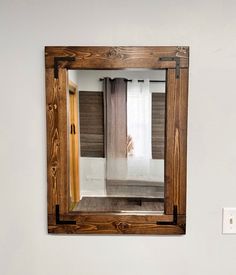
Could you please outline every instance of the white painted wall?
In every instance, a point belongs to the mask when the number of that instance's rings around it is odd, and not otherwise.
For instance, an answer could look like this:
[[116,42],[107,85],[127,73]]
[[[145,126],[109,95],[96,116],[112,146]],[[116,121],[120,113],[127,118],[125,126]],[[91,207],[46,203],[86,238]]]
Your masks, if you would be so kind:
[[79,76],[77,71],[75,70],[69,70],[68,72],[68,76],[69,80],[75,83],[76,84],[80,83],[79,82]]
[[[121,180],[134,180],[147,181],[152,182],[152,187],[154,182],[156,182],[156,186],[163,186],[164,176],[164,160],[158,160],[150,159],[150,160],[147,166],[140,159],[126,160],[128,159],[115,160],[115,163],[109,162],[110,166],[115,169],[110,169],[110,177],[107,176],[106,171],[106,158],[102,158],[80,157],[80,193],[81,197],[86,196],[107,196],[106,187],[106,178]],[[147,183],[147,189],[149,187]]]
[[[236,2],[231,0],[201,0],[197,1],[187,0],[171,1],[151,0],[141,1],[129,0],[123,1],[107,0],[93,1],[31,0],[13,1],[1,0],[0,5],[1,46],[0,57],[1,62],[0,71],[1,80],[0,103],[0,182],[1,186],[0,199],[1,218],[0,235],[0,273],[4,275],[59,275],[72,274],[95,275],[223,275],[235,275],[236,236],[221,235],[221,207],[226,206],[236,206],[236,178],[235,174],[236,160],[236,110],[235,106],[236,98],[235,88],[236,58]],[[54,236],[47,234],[46,197],[46,147],[44,63],[43,46],[48,45],[177,45],[187,45],[191,46],[189,97],[188,166],[188,187],[187,232],[186,236],[173,237],[143,236]]]
[[105,180],[106,176],[105,171],[106,161],[105,163],[106,158],[99,158],[81,157],[80,160],[80,193],[81,197],[86,196],[106,196],[106,184]]
[[[121,77],[129,79],[140,79],[161,80],[165,80],[165,70],[128,70],[73,70],[69,70],[69,74],[73,77],[74,75],[78,81],[79,90],[84,91],[103,91],[103,82],[98,79],[108,77],[112,78]],[[165,92],[165,83],[150,83],[150,92]]]

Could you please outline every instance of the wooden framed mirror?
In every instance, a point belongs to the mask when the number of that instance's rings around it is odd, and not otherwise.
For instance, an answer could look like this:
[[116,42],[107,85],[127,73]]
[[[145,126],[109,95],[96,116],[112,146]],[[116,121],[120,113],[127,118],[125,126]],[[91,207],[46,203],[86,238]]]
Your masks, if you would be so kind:
[[45,47],[46,87],[47,136],[48,207],[48,233],[91,234],[185,234],[186,226],[186,168],[187,146],[187,106],[189,63],[189,47],[160,47],[51,47]]

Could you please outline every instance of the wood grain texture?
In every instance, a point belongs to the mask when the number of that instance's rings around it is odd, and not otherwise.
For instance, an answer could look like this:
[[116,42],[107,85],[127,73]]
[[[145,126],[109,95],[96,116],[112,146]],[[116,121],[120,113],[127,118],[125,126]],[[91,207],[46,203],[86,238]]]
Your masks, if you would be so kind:
[[69,90],[68,81],[68,74],[66,69],[59,69],[58,73],[59,77],[57,81],[58,81],[58,96],[59,100],[58,111],[59,109],[58,116],[58,120],[59,142],[60,145],[59,148],[60,157],[59,155],[60,166],[59,175],[60,177],[57,185],[58,203],[60,206],[60,210],[62,214],[68,212],[69,208],[69,167],[68,163],[69,157],[69,149],[68,142],[69,138],[68,133],[69,133],[68,120],[68,107],[69,95],[68,88]]
[[[109,214],[103,214],[89,215],[86,213],[78,215],[73,214],[65,216],[65,220],[76,220],[76,225],[54,225],[51,223],[48,228],[48,233],[71,234],[154,234],[152,235],[159,234],[164,235],[173,234],[185,234],[185,216],[178,215],[178,225],[157,225],[156,222],[159,221],[173,221],[173,215],[131,215],[119,214],[115,215]],[[49,221],[54,219],[50,215]]]
[[52,68],[54,65],[54,56],[68,56],[75,57],[75,62],[61,62],[60,65],[65,66],[70,69],[112,69],[135,68],[151,68],[149,69],[157,68],[161,69],[164,68],[175,68],[176,65],[174,61],[160,61],[159,57],[180,57],[180,67],[188,67],[188,55],[189,47],[184,47],[166,46],[160,47],[147,47],[143,46],[135,47],[126,47],[122,46],[118,47],[45,47],[46,68]]
[[47,129],[47,176],[48,186],[47,190],[48,202],[48,213],[53,215],[54,211],[54,206],[58,203],[57,190],[59,163],[59,141],[58,118],[58,110],[59,100],[58,95],[57,82],[54,78],[54,73],[53,69],[46,69],[46,91],[47,89],[46,98],[46,107]]
[[186,203],[187,183],[186,185],[187,179],[187,128],[188,106],[188,69],[181,69],[180,74],[179,98],[179,114],[178,118],[179,130],[179,160],[177,170],[179,167],[179,182],[180,182],[178,191],[176,189],[177,196],[175,196],[177,199],[176,203],[178,206],[179,211],[177,212],[180,214],[186,214]]
[[186,214],[186,175],[187,141],[187,101],[188,73],[188,69],[180,69],[180,78],[176,80],[175,73],[176,73],[174,69],[169,69],[167,77],[167,105],[166,128],[166,147],[165,170],[165,213],[169,214],[173,213],[173,206],[177,204],[178,210],[178,214]]
[[59,79],[54,79],[54,71],[51,69],[46,69],[46,86],[47,92],[46,96],[47,116],[47,165],[48,187],[48,213],[55,213],[55,204],[60,204],[62,213],[68,213],[68,176],[67,153],[67,104],[66,100],[67,96],[66,94],[67,84],[67,70],[63,69],[59,69]]
[[[188,47],[45,47],[46,59],[46,95],[47,129],[47,160],[48,166],[47,170],[48,180],[48,229],[49,233],[95,234],[185,234],[186,200],[186,182],[187,114],[188,67]],[[116,214],[102,213],[73,213],[68,210],[69,193],[68,154],[67,91],[68,87],[67,78],[67,68],[76,69],[111,69],[132,68],[167,69],[167,92],[165,152],[165,210],[163,215],[137,214],[132,216],[125,213]],[[54,80],[53,61],[56,56],[75,56],[75,62],[60,62],[58,78]],[[176,79],[175,62],[170,61],[160,62],[159,58],[165,56],[180,56],[180,78]],[[77,225],[57,225],[55,217],[55,205],[60,204],[60,220],[75,220]],[[173,205],[178,206],[178,225],[157,225],[156,221],[173,221]]]

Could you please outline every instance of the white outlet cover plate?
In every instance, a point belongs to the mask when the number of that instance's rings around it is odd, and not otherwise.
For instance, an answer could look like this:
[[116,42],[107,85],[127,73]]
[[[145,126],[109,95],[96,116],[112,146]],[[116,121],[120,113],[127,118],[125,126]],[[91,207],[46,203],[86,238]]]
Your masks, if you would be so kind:
[[223,208],[223,220],[222,218],[223,224],[223,228],[222,233],[225,234],[236,234],[236,208],[232,208],[226,207],[228,208]]

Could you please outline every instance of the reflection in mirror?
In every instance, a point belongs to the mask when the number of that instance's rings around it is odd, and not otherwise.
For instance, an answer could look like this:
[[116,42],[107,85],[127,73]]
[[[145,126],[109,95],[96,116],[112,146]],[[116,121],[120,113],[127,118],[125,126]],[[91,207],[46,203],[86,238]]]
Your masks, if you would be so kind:
[[165,145],[165,105],[166,93],[165,70],[78,70],[69,72],[68,119],[70,188],[71,210],[83,212],[100,212],[107,211],[116,212],[163,211],[164,191],[164,167]]

